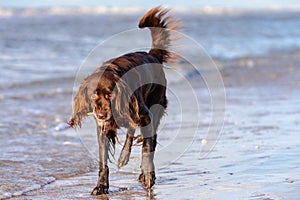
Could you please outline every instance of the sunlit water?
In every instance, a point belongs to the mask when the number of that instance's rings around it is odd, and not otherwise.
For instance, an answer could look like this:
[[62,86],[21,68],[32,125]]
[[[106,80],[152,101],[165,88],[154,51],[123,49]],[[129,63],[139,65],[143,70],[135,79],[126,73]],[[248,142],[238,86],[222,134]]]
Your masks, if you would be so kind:
[[[143,13],[123,14],[105,14],[71,13],[56,14],[46,10],[30,10],[12,10],[9,16],[4,15],[0,16],[0,59],[1,63],[0,68],[1,75],[0,84],[10,84],[18,82],[25,82],[69,75],[73,75],[91,50],[102,42],[109,39],[114,35],[129,30],[137,28],[138,20]],[[283,51],[292,51],[300,48],[300,29],[296,28],[300,26],[300,12],[257,12],[241,13],[237,12],[209,13],[193,12],[189,15],[187,11],[175,14],[184,23],[183,32],[197,42],[214,58],[229,59],[250,56],[261,56]],[[141,42],[145,42],[142,36],[129,41],[133,51]],[[101,53],[104,55],[115,56],[116,49],[112,48]],[[188,48],[184,50],[194,56],[193,50]],[[121,43],[126,42],[124,39]]]
[[[96,45],[114,35],[137,26],[138,14],[126,15],[82,15],[70,13],[66,15],[15,15],[0,18],[0,88],[1,116],[0,125],[0,163],[1,177],[0,198],[23,195],[25,193],[44,199],[61,198],[64,193],[66,198],[90,198],[89,193],[96,182],[96,159],[97,145],[93,128],[87,125],[79,132],[64,129],[71,112],[72,90],[75,74],[83,60]],[[136,181],[139,173],[139,157],[140,147],[136,146],[129,166],[119,171],[112,165],[110,199],[146,199],[150,196],[155,199],[280,199],[297,199],[300,187],[299,155],[299,92],[290,88],[280,87],[246,88],[227,88],[227,104],[225,125],[217,144],[208,157],[200,158],[200,150],[211,119],[210,95],[202,79],[183,70],[185,77],[199,80],[192,83],[197,85],[194,91],[200,102],[199,107],[201,115],[192,107],[186,111],[189,116],[182,120],[177,106],[176,95],[169,91],[169,107],[168,114],[163,120],[159,139],[158,152],[171,145],[174,138],[174,132],[189,146],[183,150],[174,146],[170,161],[157,166],[157,182],[150,194]],[[267,56],[271,54],[298,49],[300,45],[300,30],[294,27],[300,26],[299,13],[261,13],[208,15],[180,13],[179,16],[185,24],[184,32],[200,44],[213,58],[225,60],[250,56]],[[99,57],[99,65],[102,57],[117,56],[113,47],[108,49]],[[180,83],[170,76],[173,88],[180,88]],[[138,39],[130,44],[134,50],[135,45],[145,42]],[[199,128],[192,122],[196,117],[200,117]],[[192,56],[198,56],[190,49],[184,49]],[[124,132],[120,131],[120,141],[124,140]],[[191,132],[198,129],[197,133],[190,138]],[[165,158],[157,156],[159,163]],[[180,126],[180,135],[176,132]],[[51,197],[46,193],[51,190]],[[40,191],[31,193],[32,189]],[[187,97],[185,104],[190,103]],[[118,151],[122,146],[116,146]],[[69,176],[76,176],[65,180]]]

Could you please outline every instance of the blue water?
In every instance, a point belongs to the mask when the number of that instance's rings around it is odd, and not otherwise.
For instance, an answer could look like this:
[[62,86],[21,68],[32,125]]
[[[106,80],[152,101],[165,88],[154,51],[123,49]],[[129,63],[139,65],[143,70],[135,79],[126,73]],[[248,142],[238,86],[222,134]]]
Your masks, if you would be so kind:
[[[73,198],[91,198],[88,195],[96,180],[96,172],[88,176],[83,183],[76,177],[72,183],[63,185],[60,181],[56,181],[54,177],[71,176],[91,170],[92,163],[85,152],[78,150],[90,138],[96,136],[84,137],[80,134],[81,143],[71,128],[64,132],[65,124],[71,114],[73,77],[83,61],[94,47],[111,36],[136,27],[139,19],[144,13],[136,10],[126,15],[127,10],[103,11],[92,12],[68,10],[42,9],[0,10],[0,99],[2,110],[0,114],[1,177],[0,198],[9,197],[40,188],[54,181],[55,190],[40,190],[46,194],[38,199],[62,198],[68,192]],[[157,170],[157,183],[154,187],[154,195],[156,199],[176,198],[187,199],[211,198],[216,199],[282,199],[297,199],[299,195],[299,133],[299,89],[294,85],[290,87],[282,86],[249,88],[243,87],[227,87],[226,119],[223,134],[215,148],[207,158],[199,160],[199,144],[203,142],[200,137],[194,141],[189,150],[168,169]],[[182,10],[176,14],[184,24],[184,33],[202,45],[214,59],[229,60],[246,57],[268,56],[276,54],[285,54],[300,49],[300,13],[295,11],[291,12],[249,12],[245,13],[235,12],[192,12]],[[162,120],[161,125],[166,124],[166,132],[160,134],[159,149],[174,142],[173,137],[182,115],[177,109],[182,109],[184,105],[192,106],[182,110],[189,113],[191,117],[187,116],[182,123],[187,123],[182,134],[184,141],[191,141],[188,136],[196,125],[190,124],[191,119],[199,114],[197,109],[191,105],[193,98],[185,98],[186,102],[174,100],[181,93],[170,93],[169,124]],[[111,177],[112,198],[135,199],[146,199],[145,191],[136,181],[138,174],[118,173],[113,172]],[[200,135],[206,131],[210,122],[211,99],[210,90],[194,90],[199,97],[201,124]],[[144,38],[116,40],[114,46],[106,46],[99,54],[99,58],[114,56],[123,47],[137,48]],[[182,96],[188,97],[180,83],[173,88],[181,92]],[[129,188],[128,191],[118,193],[118,187]],[[181,154],[181,148],[177,148],[168,158],[177,153]],[[196,54],[195,49],[186,49],[192,55]],[[139,162],[130,161],[139,168]],[[229,74],[233,80],[234,75]]]
[[[74,76],[84,59],[95,46],[115,34],[137,27],[138,21],[145,11],[133,10],[129,14],[123,10],[106,11],[100,10],[92,12],[81,10],[30,9],[1,9],[0,14],[0,85],[28,82],[56,77]],[[300,11],[251,11],[245,13],[238,11],[206,12],[183,10],[178,10],[174,13],[184,22],[184,33],[200,44],[213,59],[233,59],[254,56],[266,56],[276,54],[286,54],[300,48]],[[135,42],[139,42],[138,38],[130,44],[135,49]]]

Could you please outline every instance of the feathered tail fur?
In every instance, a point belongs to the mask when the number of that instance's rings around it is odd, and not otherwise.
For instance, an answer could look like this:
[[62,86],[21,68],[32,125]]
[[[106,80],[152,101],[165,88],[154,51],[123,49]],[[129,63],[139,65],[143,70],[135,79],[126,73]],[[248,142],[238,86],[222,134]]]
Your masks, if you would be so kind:
[[152,45],[151,49],[149,53],[155,56],[161,63],[166,62],[172,62],[178,60],[179,56],[172,53],[170,49],[171,49],[171,42],[180,38],[176,36],[176,32],[173,30],[178,30],[182,25],[178,21],[178,20],[173,18],[173,16],[166,16],[170,9],[163,9],[160,5],[150,10],[140,19],[139,24],[139,28],[144,28],[146,27],[150,29],[152,38]]

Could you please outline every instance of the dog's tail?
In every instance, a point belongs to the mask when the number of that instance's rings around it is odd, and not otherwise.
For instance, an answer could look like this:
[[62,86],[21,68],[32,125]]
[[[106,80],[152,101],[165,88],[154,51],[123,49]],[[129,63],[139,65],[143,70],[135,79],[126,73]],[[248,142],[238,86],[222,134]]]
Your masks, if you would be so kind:
[[149,53],[155,56],[161,63],[166,62],[171,62],[175,61],[181,57],[171,52],[171,42],[180,38],[181,37],[176,37],[176,30],[182,26],[178,21],[171,16],[165,16],[169,11],[169,9],[163,9],[160,5],[150,10],[140,19],[139,24],[139,28],[143,28],[147,27],[150,29],[152,38],[152,45],[151,49]]

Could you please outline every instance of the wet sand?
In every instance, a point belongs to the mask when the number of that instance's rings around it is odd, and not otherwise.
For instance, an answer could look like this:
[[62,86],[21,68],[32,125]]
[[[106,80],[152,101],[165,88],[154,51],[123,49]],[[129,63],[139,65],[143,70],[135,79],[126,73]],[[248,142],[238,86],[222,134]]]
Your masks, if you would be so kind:
[[[89,195],[97,179],[96,161],[87,151],[82,144],[81,138],[72,129],[57,131],[52,128],[67,121],[71,108],[71,101],[73,78],[67,78],[63,80],[51,80],[27,85],[13,86],[9,89],[4,88],[1,98],[4,106],[11,106],[20,102],[30,109],[20,110],[16,107],[14,113],[20,113],[16,116],[7,118],[12,113],[1,113],[1,154],[0,167],[1,177],[0,198],[23,199],[150,199],[207,199],[298,199],[300,188],[300,147],[299,143],[300,119],[300,65],[300,57],[298,52],[287,55],[277,56],[270,58],[245,58],[232,61],[217,61],[224,81],[227,96],[226,115],[223,131],[215,148],[204,158],[199,157],[203,137],[202,133],[209,127],[207,114],[210,109],[210,105],[201,104],[203,113],[203,120],[200,125],[201,133],[195,138],[184,138],[193,142],[191,146],[176,161],[164,168],[157,169],[157,183],[149,193],[137,180],[139,169],[123,170],[111,170],[109,196],[95,197]],[[209,95],[203,83],[201,76],[193,76],[190,81],[194,85],[199,85],[196,90],[197,96],[205,102],[209,102]],[[183,135],[197,125],[189,124],[183,131]],[[162,144],[171,136],[161,134]],[[169,106],[168,116],[172,117],[173,107]],[[28,87],[32,92],[23,96],[22,91],[28,91]],[[21,128],[23,134],[13,135],[14,130],[20,132]],[[192,107],[189,112],[192,118],[195,114]],[[167,132],[172,132],[172,124],[166,124],[170,126]],[[141,147],[134,147],[138,152]]]

